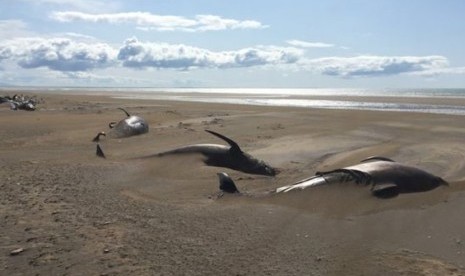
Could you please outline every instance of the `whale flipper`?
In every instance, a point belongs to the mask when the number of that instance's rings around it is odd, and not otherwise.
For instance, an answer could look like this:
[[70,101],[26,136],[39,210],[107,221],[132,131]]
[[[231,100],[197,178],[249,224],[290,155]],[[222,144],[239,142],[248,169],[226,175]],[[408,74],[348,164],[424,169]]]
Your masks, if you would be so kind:
[[400,191],[398,185],[391,183],[387,183],[385,184],[378,184],[373,187],[372,190],[371,189],[373,195],[380,198],[390,198],[394,197],[398,195]]

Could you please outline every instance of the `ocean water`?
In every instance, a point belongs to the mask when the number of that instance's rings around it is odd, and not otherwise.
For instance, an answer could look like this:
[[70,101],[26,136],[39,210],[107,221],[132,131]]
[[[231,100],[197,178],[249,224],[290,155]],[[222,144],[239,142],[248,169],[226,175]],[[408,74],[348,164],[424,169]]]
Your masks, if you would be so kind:
[[[465,100],[465,89],[346,89],[340,88],[334,89],[312,88],[302,89],[282,88],[276,89],[268,88],[159,88],[47,88],[0,88],[0,94],[2,90],[18,92],[26,90],[32,91],[63,94],[68,93],[94,95],[108,95],[117,98],[157,100],[167,100],[220,103],[255,105],[266,106],[284,106],[308,108],[360,110],[389,111],[433,113],[457,115],[465,115],[465,105],[427,104],[415,103],[415,98],[429,98],[433,100],[447,98]],[[410,100],[400,103],[387,100],[391,98],[410,98]],[[325,96],[331,99],[320,99]],[[350,100],[342,99],[350,96]],[[369,101],[363,97],[370,97]]]
[[[386,102],[386,98],[414,98],[409,102],[415,102],[415,98],[450,98],[465,99],[465,89],[344,89],[224,89],[171,89],[155,90],[147,88],[134,91],[120,91],[125,95],[117,95],[118,98],[132,98],[152,100],[173,100],[197,102],[240,104],[267,106],[284,106],[308,108],[333,109],[362,110],[385,111],[412,112],[432,113],[458,115],[465,115],[465,106],[461,105],[452,105]],[[337,100],[338,97],[347,97],[351,97],[351,100]],[[325,96],[331,97],[331,99],[315,99],[311,97],[323,97]],[[365,97],[370,97],[370,101],[366,101]]]

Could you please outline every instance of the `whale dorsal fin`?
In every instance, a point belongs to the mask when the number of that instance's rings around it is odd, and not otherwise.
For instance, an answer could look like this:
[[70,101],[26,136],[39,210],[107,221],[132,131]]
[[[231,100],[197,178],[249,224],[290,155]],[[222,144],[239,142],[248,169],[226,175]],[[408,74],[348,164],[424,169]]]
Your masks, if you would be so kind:
[[216,136],[225,141],[231,146],[231,148],[230,150],[237,152],[242,152],[242,151],[237,143],[231,139],[225,136],[210,130],[204,130],[207,132],[211,133],[211,134]]
[[369,157],[360,161],[360,163],[368,162],[373,161],[382,161],[395,162],[395,161],[386,157],[378,156],[372,156],[370,157]]
[[128,116],[126,117],[130,117],[130,114],[124,109],[120,107],[118,109],[122,110],[124,112],[126,112],[124,113]]

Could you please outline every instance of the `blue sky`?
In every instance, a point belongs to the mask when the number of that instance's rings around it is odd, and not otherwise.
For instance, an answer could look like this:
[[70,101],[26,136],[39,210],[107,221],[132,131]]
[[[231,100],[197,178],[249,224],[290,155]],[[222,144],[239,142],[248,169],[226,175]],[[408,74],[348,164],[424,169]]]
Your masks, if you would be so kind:
[[463,49],[465,42],[465,21],[463,17],[465,1],[457,0],[440,1],[424,0],[370,0],[280,1],[154,0],[148,1],[60,0],[0,0],[0,85],[50,86],[233,87],[299,87],[400,88],[465,88],[465,57]]

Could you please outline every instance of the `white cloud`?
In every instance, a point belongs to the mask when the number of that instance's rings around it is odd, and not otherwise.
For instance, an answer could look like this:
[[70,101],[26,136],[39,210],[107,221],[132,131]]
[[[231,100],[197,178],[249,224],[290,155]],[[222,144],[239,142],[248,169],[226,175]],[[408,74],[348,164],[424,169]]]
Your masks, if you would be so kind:
[[100,43],[86,43],[78,42],[65,38],[53,38],[49,39],[41,38],[21,38],[7,41],[0,43],[0,59],[14,59],[20,67],[29,69],[33,68],[46,67],[52,70],[61,71],[84,71],[96,68],[101,68],[110,66],[115,59],[116,52],[113,48],[106,44]]
[[156,43],[139,41],[135,38],[127,39],[119,49],[105,43],[101,43],[80,35],[72,34],[66,38],[60,37],[50,38],[19,38],[7,40],[0,42],[0,61],[5,69],[9,71],[16,66],[26,69],[34,69],[49,70],[65,73],[69,78],[84,79],[96,78],[88,72],[100,69],[109,69],[128,70],[124,68],[141,69],[161,69],[187,70],[211,68],[216,69],[259,67],[284,70],[288,72],[292,70],[341,77],[370,77],[406,74],[412,74],[424,76],[431,76],[447,74],[465,74],[465,67],[453,68],[448,66],[448,58],[441,56],[366,56],[344,57],[329,57],[314,59],[305,59],[303,49],[293,47],[259,46],[227,51],[212,51],[208,49],[179,44]]
[[446,57],[440,56],[358,56],[356,57],[329,57],[302,61],[301,65],[308,70],[320,72],[325,75],[340,76],[345,77],[368,76],[397,75],[398,74],[418,72],[425,72],[444,68],[448,67],[448,61]]
[[120,49],[116,49],[105,43],[78,41],[67,38],[22,38],[0,42],[0,60],[8,60],[13,61],[22,68],[30,69],[44,67],[57,71],[70,72],[87,71],[92,69],[121,66],[130,68],[141,69],[149,68],[187,70],[198,68],[234,68],[296,63],[303,54],[302,50],[290,47],[261,46],[253,48],[246,48],[233,51],[216,51],[180,44],[174,44],[141,42],[134,38],[126,40]]
[[158,68],[170,68],[186,70],[193,68],[222,68],[247,67],[274,64],[284,64],[297,62],[302,55],[302,51],[294,48],[268,47],[247,48],[234,51],[228,51],[216,52],[205,49],[179,44],[175,45],[171,44],[141,42],[134,38],[125,41],[124,46],[119,50],[118,58],[126,67],[145,68],[149,67]]
[[288,40],[285,42],[292,46],[304,48],[327,48],[336,47],[334,46],[336,45],[327,43],[319,42],[310,42],[298,40]]
[[211,15],[198,15],[193,18],[187,18],[182,16],[164,15],[158,15],[145,12],[106,13],[98,14],[94,14],[72,11],[54,12],[49,17],[53,19],[62,22],[69,22],[80,21],[96,23],[108,23],[112,24],[131,23],[136,25],[138,29],[145,30],[168,31],[185,31],[189,32],[202,31],[208,31],[232,29],[259,29],[269,27],[257,21],[249,20],[239,20],[223,18],[219,16]]
[[251,20],[247,20],[241,21],[233,19],[226,19],[219,16],[211,15],[197,15],[196,20],[198,25],[197,29],[201,31],[219,30],[232,29],[257,29],[266,28],[269,26],[263,25],[257,21]]

